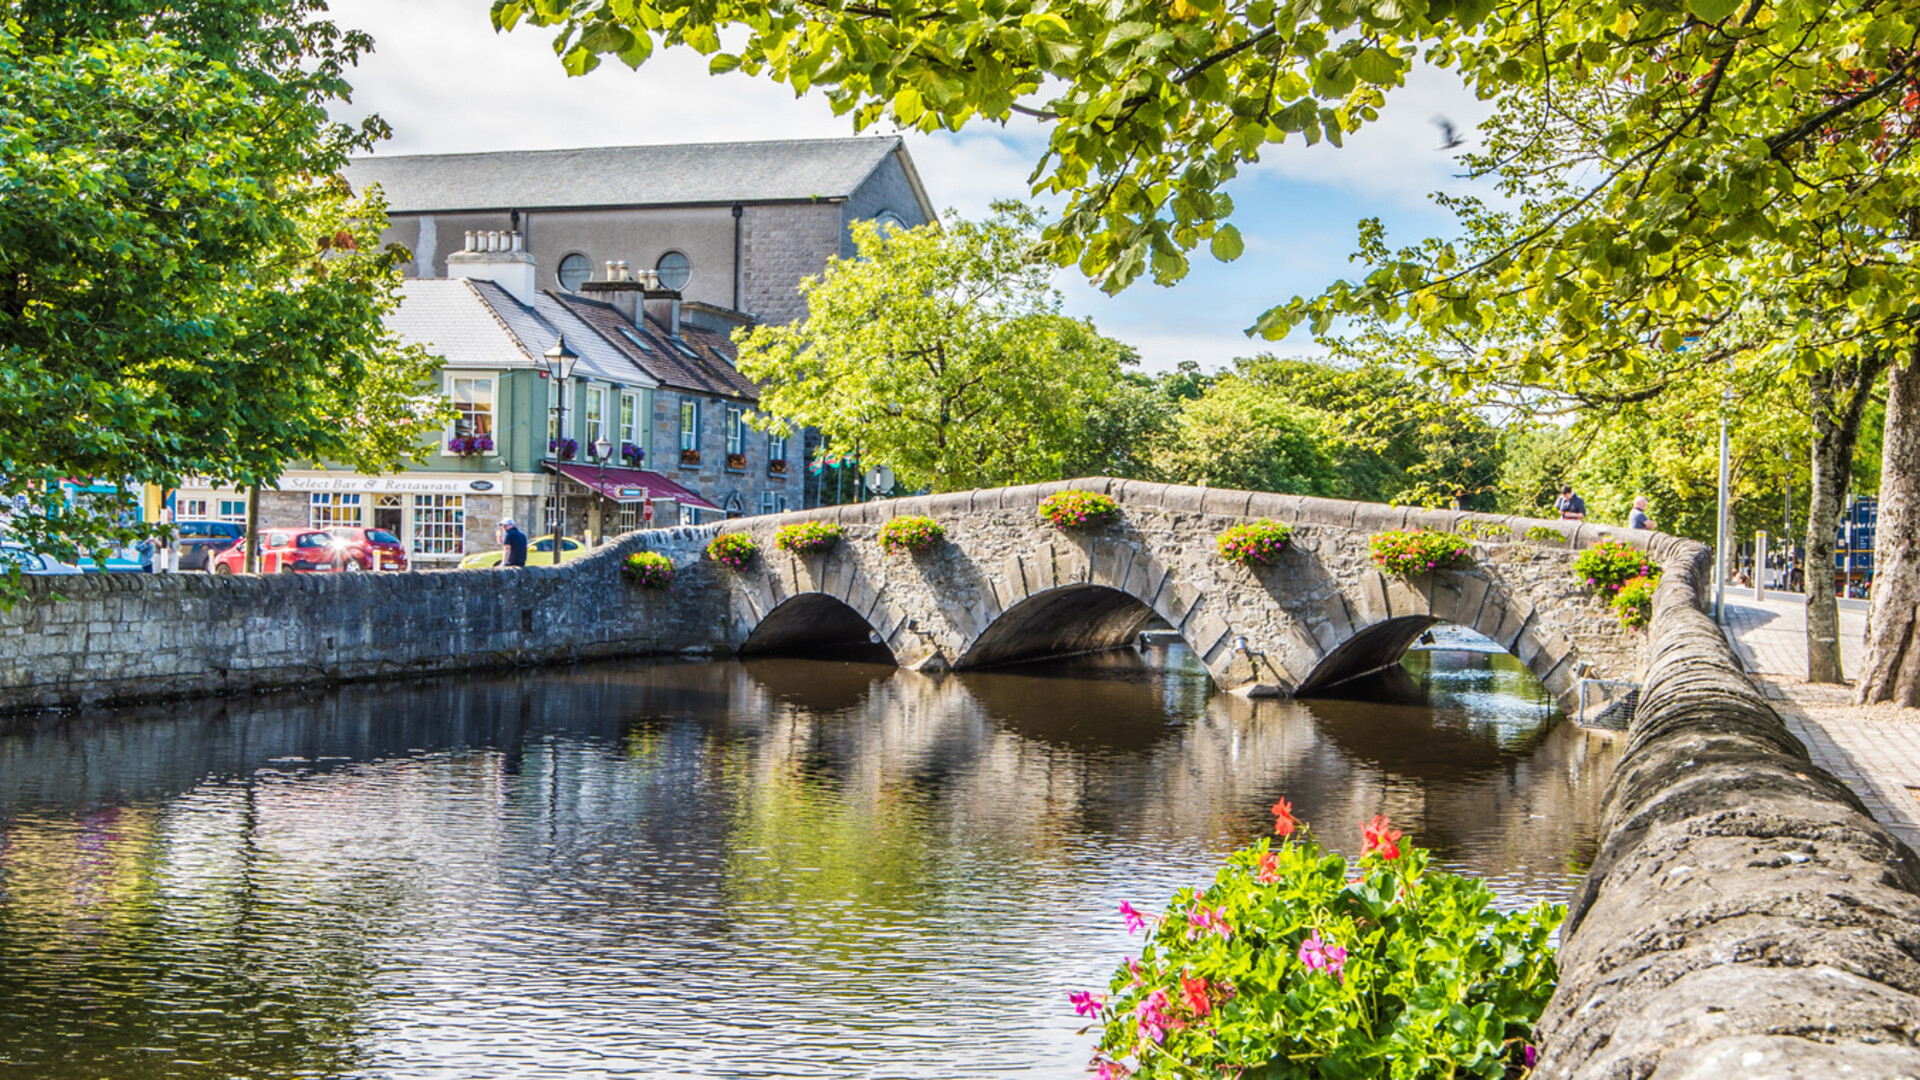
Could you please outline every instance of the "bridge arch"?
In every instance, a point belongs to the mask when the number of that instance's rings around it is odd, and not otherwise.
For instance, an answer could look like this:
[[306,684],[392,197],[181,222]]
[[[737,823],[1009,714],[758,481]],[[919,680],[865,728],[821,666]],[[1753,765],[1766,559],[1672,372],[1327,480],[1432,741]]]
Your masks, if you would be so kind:
[[1062,656],[1109,650],[1130,644],[1157,616],[1148,603],[1122,589],[1094,583],[1074,583],[1026,596],[1002,613],[981,632],[953,665],[957,668],[983,667],[1053,656]]
[[736,650],[741,656],[831,654],[839,657],[894,661],[893,653],[881,643],[878,632],[859,611],[837,596],[824,592],[803,592],[783,599],[761,617]]

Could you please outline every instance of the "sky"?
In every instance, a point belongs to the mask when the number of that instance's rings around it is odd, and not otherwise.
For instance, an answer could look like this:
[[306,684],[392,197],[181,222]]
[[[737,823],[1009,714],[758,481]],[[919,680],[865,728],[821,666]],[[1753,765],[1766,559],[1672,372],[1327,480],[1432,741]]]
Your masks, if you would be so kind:
[[[584,77],[567,77],[550,47],[551,32],[533,27],[497,35],[490,26],[488,0],[331,0],[336,22],[372,34],[376,49],[351,76],[353,100],[333,110],[343,120],[377,112],[394,129],[381,154],[440,153],[856,135],[850,118],[836,117],[820,94],[797,99],[786,86],[738,73],[710,76],[705,58],[685,49],[659,52],[636,72],[612,59]],[[1348,261],[1362,217],[1382,217],[1394,246],[1449,232],[1449,217],[1431,205],[1430,192],[1467,190],[1433,120],[1443,115],[1468,132],[1488,109],[1446,74],[1422,69],[1390,98],[1380,120],[1338,148],[1293,142],[1271,147],[1229,187],[1247,251],[1230,265],[1197,250],[1188,277],[1170,289],[1143,279],[1116,296],[1105,296],[1070,269],[1056,276],[1070,314],[1092,318],[1099,330],[1136,348],[1147,371],[1169,370],[1185,359],[1213,369],[1264,350],[1293,355],[1317,351],[1302,331],[1277,344],[1245,336],[1263,310],[1357,272]],[[1005,126],[978,122],[957,133],[905,135],[910,152],[936,209],[978,218],[996,198],[1031,198],[1026,179],[1046,144],[1043,125],[1024,120]]]

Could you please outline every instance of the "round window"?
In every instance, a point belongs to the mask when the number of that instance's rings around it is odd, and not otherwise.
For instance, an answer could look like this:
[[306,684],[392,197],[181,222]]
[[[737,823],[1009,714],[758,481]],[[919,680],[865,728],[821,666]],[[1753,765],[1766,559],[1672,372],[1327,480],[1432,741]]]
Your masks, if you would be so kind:
[[559,264],[558,277],[560,285],[567,291],[577,291],[581,285],[591,278],[591,264],[585,256],[575,252],[563,258]]
[[684,288],[691,276],[691,264],[687,256],[679,252],[668,252],[660,258],[655,267],[662,286],[669,289],[680,290]]

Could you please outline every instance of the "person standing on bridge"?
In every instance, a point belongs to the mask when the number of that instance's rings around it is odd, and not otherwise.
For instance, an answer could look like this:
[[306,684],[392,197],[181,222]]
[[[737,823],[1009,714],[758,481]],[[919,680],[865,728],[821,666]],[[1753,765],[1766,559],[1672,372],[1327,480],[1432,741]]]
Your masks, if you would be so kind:
[[1570,484],[1563,484],[1555,506],[1562,519],[1579,521],[1584,519],[1586,512],[1584,501],[1573,490]]
[[522,567],[526,565],[528,542],[526,535],[519,529],[511,518],[500,521],[499,540],[502,544],[505,552],[503,560],[504,565]]
[[1649,501],[1645,496],[1637,496],[1634,501],[1632,509],[1629,514],[1628,525],[1629,529],[1644,530],[1650,530],[1654,527],[1652,521],[1648,515]]

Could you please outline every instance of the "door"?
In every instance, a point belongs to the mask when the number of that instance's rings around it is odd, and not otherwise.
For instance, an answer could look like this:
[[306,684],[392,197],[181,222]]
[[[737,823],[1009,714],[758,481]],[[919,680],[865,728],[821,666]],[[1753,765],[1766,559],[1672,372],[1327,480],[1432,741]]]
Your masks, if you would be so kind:
[[396,537],[402,536],[404,531],[400,495],[381,495],[377,497],[372,524],[374,528],[386,531]]

